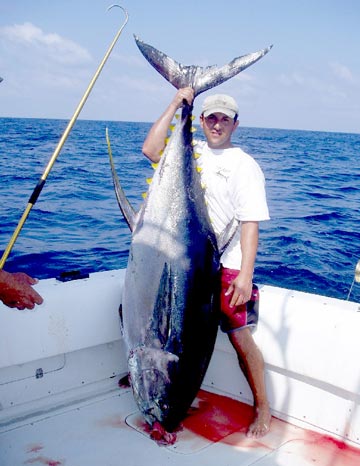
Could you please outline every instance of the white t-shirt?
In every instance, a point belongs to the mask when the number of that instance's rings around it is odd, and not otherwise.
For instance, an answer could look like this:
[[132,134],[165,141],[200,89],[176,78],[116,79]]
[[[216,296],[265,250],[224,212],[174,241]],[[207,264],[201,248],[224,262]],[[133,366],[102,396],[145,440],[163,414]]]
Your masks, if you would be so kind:
[[240,233],[241,221],[261,221],[270,219],[266,198],[264,175],[259,165],[253,158],[238,147],[217,150],[209,148],[205,141],[196,141],[194,151],[201,156],[196,160],[201,170],[201,180],[205,190],[205,197],[210,218],[217,237],[221,234],[234,218],[240,223],[234,236],[222,255],[221,262],[226,268],[240,269],[241,261]]

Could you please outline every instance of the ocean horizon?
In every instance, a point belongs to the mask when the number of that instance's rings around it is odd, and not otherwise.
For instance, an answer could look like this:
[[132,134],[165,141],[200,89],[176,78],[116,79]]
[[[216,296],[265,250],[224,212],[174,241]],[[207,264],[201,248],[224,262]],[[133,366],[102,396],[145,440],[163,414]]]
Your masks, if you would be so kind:
[[[264,171],[267,185],[267,195],[271,220],[261,223],[259,248],[254,277],[256,283],[270,285],[338,298],[346,300],[353,281],[356,263],[360,258],[360,185],[360,134],[354,133],[239,127],[232,141],[254,157]],[[126,267],[130,238],[130,233],[116,202],[108,159],[105,130],[108,126],[116,166],[125,192],[137,210],[147,187],[145,180],[153,172],[149,162],[141,153],[142,143],[152,123],[137,122],[77,120],[47,179],[45,186],[18,238],[4,268],[11,271],[24,271],[39,278],[53,278],[66,271],[81,270],[87,273]],[[68,124],[68,120],[41,118],[0,118],[0,156],[2,202],[0,207],[1,251],[5,249],[35,187]],[[360,285],[355,282],[349,299],[360,303]]]

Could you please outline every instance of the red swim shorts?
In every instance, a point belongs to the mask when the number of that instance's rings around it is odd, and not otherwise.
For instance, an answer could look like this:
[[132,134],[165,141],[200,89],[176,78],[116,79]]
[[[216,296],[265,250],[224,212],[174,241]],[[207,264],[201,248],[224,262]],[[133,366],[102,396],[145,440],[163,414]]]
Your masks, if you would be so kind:
[[225,294],[231,283],[239,273],[239,270],[225,268],[221,268],[221,283],[220,306],[221,313],[220,318],[220,324],[222,331],[228,333],[241,328],[248,327],[256,327],[258,322],[259,310],[259,292],[258,287],[254,284],[251,298],[247,303],[230,308],[231,294],[227,296]]

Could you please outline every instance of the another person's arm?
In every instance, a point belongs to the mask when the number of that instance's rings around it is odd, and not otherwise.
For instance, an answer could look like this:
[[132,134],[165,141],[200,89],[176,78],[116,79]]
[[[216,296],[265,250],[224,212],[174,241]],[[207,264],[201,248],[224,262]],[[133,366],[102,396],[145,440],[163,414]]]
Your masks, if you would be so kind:
[[184,99],[191,105],[194,98],[194,93],[192,88],[188,87],[187,88],[179,89],[170,104],[156,122],[152,126],[143,144],[142,152],[153,162],[157,163],[160,159],[162,150],[164,149],[169,127],[177,110],[183,105]]
[[32,288],[32,285],[36,284],[37,280],[22,272],[10,273],[0,269],[0,300],[6,305],[11,308],[16,308],[20,310],[26,309],[33,309],[36,304],[41,304],[43,301],[42,297]]

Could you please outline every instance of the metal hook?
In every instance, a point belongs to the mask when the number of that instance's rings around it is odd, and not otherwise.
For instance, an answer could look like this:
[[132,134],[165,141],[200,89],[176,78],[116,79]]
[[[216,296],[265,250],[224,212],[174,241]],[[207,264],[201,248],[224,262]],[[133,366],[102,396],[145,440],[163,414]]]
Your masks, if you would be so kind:
[[108,11],[113,8],[116,7],[120,7],[118,8],[122,9],[125,14],[125,21],[122,27],[123,28],[126,24],[128,20],[129,17],[126,9],[120,5],[118,4],[114,4],[110,5],[107,9],[107,11]]

